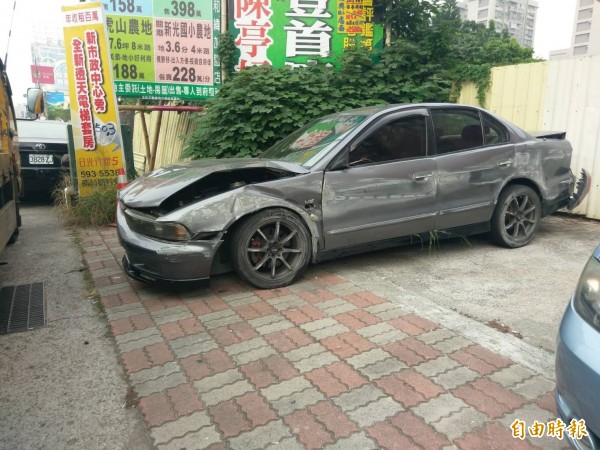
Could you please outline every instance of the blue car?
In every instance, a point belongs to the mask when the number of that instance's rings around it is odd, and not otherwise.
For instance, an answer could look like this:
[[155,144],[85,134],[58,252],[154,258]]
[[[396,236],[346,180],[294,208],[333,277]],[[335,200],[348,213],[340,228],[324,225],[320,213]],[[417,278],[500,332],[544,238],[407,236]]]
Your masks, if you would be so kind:
[[600,246],[598,246],[584,269],[574,294],[563,316],[558,338],[556,358],[556,400],[558,415],[568,425],[573,419],[577,421],[584,420],[588,435],[576,440],[564,434],[574,448],[600,450]]

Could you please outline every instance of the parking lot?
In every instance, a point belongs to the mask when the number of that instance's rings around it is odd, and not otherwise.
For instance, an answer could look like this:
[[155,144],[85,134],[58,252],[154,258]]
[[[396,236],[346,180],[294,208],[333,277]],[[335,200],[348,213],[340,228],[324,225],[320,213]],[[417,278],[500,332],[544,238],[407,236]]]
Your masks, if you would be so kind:
[[422,303],[431,304],[443,309],[449,309],[482,322],[495,321],[508,326],[510,330],[522,335],[525,342],[553,352],[560,319],[585,264],[600,241],[600,222],[560,215],[544,218],[535,239],[528,246],[518,249],[505,249],[493,245],[485,234],[466,238],[425,243],[330,262],[322,267],[351,280],[369,284],[375,291],[382,286],[401,292],[410,300],[404,301],[417,311]]
[[[64,320],[52,320],[46,329],[0,337],[3,349],[1,398],[11,400],[0,430],[0,447],[16,448],[51,438],[67,447],[97,448],[104,438],[106,448],[327,448],[486,448],[493,442],[497,448],[565,448],[566,443],[553,438],[513,439],[509,428],[513,420],[553,421],[553,345],[560,317],[585,262],[600,239],[600,224],[561,216],[544,219],[538,237],[524,249],[508,250],[492,246],[483,235],[462,240],[431,242],[347,258],[310,267],[302,280],[289,288],[272,291],[253,290],[231,274],[215,278],[210,288],[179,290],[153,288],[127,280],[117,263],[122,254],[113,229],[80,230],[85,258],[106,313],[106,319],[93,309],[82,280],[76,247],[48,208],[36,207],[24,213],[58,229],[59,243],[31,256],[31,261],[50,259],[36,264],[36,279],[46,281],[50,315],[68,315],[67,306],[88,308]],[[69,414],[68,409],[98,411],[98,420],[90,427],[81,426],[82,414]],[[22,368],[32,379],[7,368],[11,360],[25,360],[30,353],[38,359]],[[91,345],[78,342],[69,352],[56,348],[73,338],[73,329]],[[19,245],[26,246],[28,240],[44,235],[25,226]],[[106,438],[112,423],[121,423],[121,436]],[[77,383],[87,368],[98,375]],[[59,397],[51,392],[55,384],[63,386]],[[114,341],[101,324],[107,319]],[[496,331],[502,323],[514,334]],[[7,285],[14,273],[8,271],[2,282]],[[19,424],[31,421],[27,433]],[[56,272],[57,260],[67,264]],[[40,376],[41,367],[52,378]]]

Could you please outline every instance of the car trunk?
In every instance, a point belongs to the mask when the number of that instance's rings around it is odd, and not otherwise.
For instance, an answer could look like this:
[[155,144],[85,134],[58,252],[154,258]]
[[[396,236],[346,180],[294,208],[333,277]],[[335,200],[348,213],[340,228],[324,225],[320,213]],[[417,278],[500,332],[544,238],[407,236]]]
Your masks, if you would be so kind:
[[68,156],[67,124],[57,121],[29,120],[18,120],[19,147],[21,170],[25,193],[35,191],[50,193],[53,190],[60,178],[62,171],[69,169]]
[[21,164],[22,169],[59,169],[64,166],[62,163],[64,155],[68,155],[68,146],[66,142],[51,142],[40,137],[40,140],[30,142],[21,140],[19,143],[19,148]]

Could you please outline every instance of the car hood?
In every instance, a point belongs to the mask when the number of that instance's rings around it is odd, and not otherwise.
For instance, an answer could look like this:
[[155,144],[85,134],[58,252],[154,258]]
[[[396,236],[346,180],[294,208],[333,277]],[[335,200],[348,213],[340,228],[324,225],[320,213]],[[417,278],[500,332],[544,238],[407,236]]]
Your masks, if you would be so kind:
[[182,163],[158,169],[147,175],[137,179],[120,192],[120,198],[127,207],[155,207],[160,205],[164,200],[185,188],[213,173],[240,171],[251,169],[263,169],[296,174],[309,173],[308,169],[296,164],[283,161],[239,158],[231,159],[206,159]]

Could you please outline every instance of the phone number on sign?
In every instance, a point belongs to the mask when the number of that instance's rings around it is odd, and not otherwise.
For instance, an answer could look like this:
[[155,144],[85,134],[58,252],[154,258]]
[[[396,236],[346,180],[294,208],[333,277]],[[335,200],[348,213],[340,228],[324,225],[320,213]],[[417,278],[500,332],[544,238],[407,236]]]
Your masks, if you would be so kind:
[[93,170],[88,170],[90,171],[80,171],[78,175],[82,178],[94,178],[98,176],[101,177],[117,177],[117,171],[115,170],[101,170],[97,171]]

